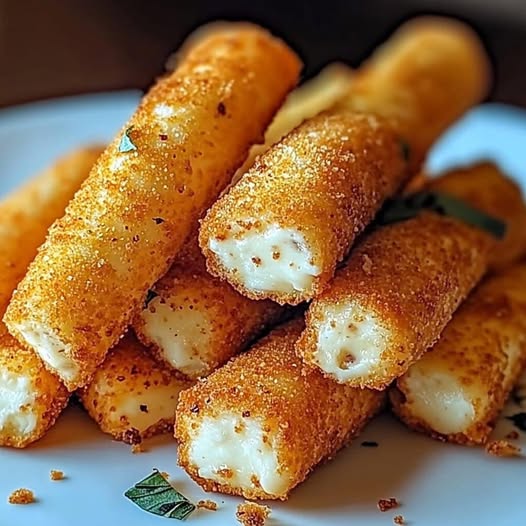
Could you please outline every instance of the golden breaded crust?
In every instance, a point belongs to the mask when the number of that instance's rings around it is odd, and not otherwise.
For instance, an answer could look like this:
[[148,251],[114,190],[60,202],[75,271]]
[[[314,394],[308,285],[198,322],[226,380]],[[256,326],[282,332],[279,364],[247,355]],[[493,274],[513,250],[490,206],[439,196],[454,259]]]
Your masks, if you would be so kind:
[[442,132],[462,115],[469,108],[483,99],[487,95],[490,82],[490,68],[489,59],[477,35],[467,25],[455,20],[436,17],[420,17],[405,23],[383,45],[378,48],[353,79],[348,98],[342,100],[341,105],[352,110],[377,113],[395,121],[399,131],[406,139],[411,148],[411,160],[415,167],[422,162],[428,150]]
[[21,414],[29,412],[35,413],[37,422],[33,432],[21,434],[18,430],[8,426],[0,428],[0,446],[7,446],[19,448],[23,448],[41,438],[55,422],[58,417],[69,401],[69,393],[57,377],[45,369],[41,360],[32,351],[22,348],[14,338],[7,333],[5,326],[0,324],[0,370],[15,377],[28,379],[35,398],[30,407],[22,406],[18,409]]
[[526,252],[526,207],[520,187],[511,179],[505,177],[496,165],[490,162],[482,162],[463,169],[453,170],[442,176],[430,182],[428,186],[432,190],[448,192],[459,198],[467,200],[473,206],[481,209],[499,218],[506,223],[507,228],[505,237],[500,241],[492,252],[490,258],[490,270],[499,270],[520,258]]
[[251,145],[261,140],[265,129],[288,92],[296,83],[300,67],[299,59],[285,44],[257,26],[234,24],[205,38],[188,52],[175,72],[159,80],[144,98],[135,114],[99,159],[90,176],[68,208],[64,217],[54,225],[46,242],[15,295],[6,319],[13,334],[24,342],[21,327],[29,322],[37,326],[36,330],[52,333],[64,348],[62,358],[74,367],[70,374],[57,370],[71,390],[86,384],[108,350],[123,334],[133,315],[141,306],[149,287],[165,273],[196,221],[227,184],[235,170],[243,161]]
[[[160,298],[161,303],[170,305],[172,311],[189,309],[203,313],[208,322],[207,327],[201,328],[211,337],[207,349],[195,349],[195,353],[205,362],[198,376],[206,376],[244,348],[268,327],[276,323],[286,315],[288,310],[269,300],[255,301],[239,294],[227,283],[211,276],[206,272],[204,258],[199,249],[196,236],[192,236],[185,244],[181,254],[168,272],[153,288]],[[132,325],[140,341],[148,347],[162,363],[167,361],[163,351],[150,337],[145,329],[145,319],[139,314]],[[157,299],[145,308],[155,315]],[[169,299],[176,294],[176,299]]]
[[[243,178],[211,207],[201,225],[200,246],[207,259],[207,267],[210,273],[227,280],[241,293],[253,299],[269,298],[279,303],[297,304],[318,294],[332,277],[337,264],[343,259],[353,241],[372,219],[384,200],[398,189],[408,175],[400,140],[385,121],[379,118],[347,112],[325,112],[302,124],[259,158]],[[310,263],[322,269],[308,290],[286,293],[250,290],[236,276],[235,272],[224,267],[209,246],[211,239],[239,238],[250,231],[260,232],[273,222],[283,228],[294,228],[303,235],[312,257]],[[238,231],[232,233],[234,225]]]
[[308,363],[315,363],[314,355],[317,347],[318,328],[325,319],[327,305],[357,302],[365,312],[370,312],[389,333],[389,343],[377,363],[366,375],[348,379],[349,385],[382,389],[399,376],[434,343],[458,306],[484,274],[490,250],[495,244],[490,236],[457,220],[427,211],[412,219],[379,228],[366,237],[353,252],[345,267],[339,270],[327,290],[313,301],[306,315],[307,327],[298,343],[297,350]]
[[[154,360],[145,348],[136,339],[132,334],[128,333],[108,354],[107,358],[97,370],[90,384],[77,392],[82,404],[103,432],[110,434],[114,439],[133,444],[155,435],[161,434],[172,430],[175,416],[160,419],[144,430],[137,429],[129,417],[128,413],[132,404],[141,405],[145,393],[154,392],[164,387],[169,387],[169,396],[174,406],[181,390],[191,386],[192,382],[178,373],[165,367]],[[139,407],[139,411],[153,410],[145,406]]]
[[[238,495],[251,499],[263,498],[286,499],[289,491],[304,480],[316,465],[333,457],[338,450],[348,443],[379,410],[384,403],[384,394],[375,391],[355,389],[338,384],[324,377],[316,370],[304,367],[294,351],[294,344],[304,326],[302,319],[296,319],[277,328],[246,352],[236,357],[190,389],[182,393],[177,410],[176,437],[179,442],[178,456],[180,465],[206,490]],[[277,437],[275,444],[280,470],[290,473],[292,481],[286,493],[278,495],[268,494],[259,487],[242,490],[201,478],[197,467],[189,462],[189,449],[200,420],[206,417],[219,418],[226,412],[234,412],[246,417],[262,420],[265,424],[265,430]]]
[[[417,393],[412,392],[404,375],[398,379],[390,394],[393,410],[411,428],[424,432],[440,440],[470,445],[484,444],[488,439],[496,419],[526,363],[526,265],[522,263],[512,267],[500,274],[487,278],[469,297],[461,306],[445,329],[438,343],[414,366],[423,374],[431,375],[443,372],[457,380],[462,389],[468,393],[474,407],[474,421],[461,433],[443,434],[432,428],[427,421],[414,413],[411,406]],[[516,347],[516,355],[509,356],[509,346]]]

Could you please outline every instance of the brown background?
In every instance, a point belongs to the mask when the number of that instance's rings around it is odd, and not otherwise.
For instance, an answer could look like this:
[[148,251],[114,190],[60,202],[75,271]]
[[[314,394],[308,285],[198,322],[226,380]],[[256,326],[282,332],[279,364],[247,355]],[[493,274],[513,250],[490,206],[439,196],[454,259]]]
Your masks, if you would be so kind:
[[162,69],[166,58],[196,25],[218,18],[251,20],[264,24],[285,38],[299,51],[306,63],[306,76],[310,76],[326,63],[335,59],[344,60],[355,66],[395,27],[410,15],[424,12],[452,14],[468,21],[479,31],[493,58],[496,74],[492,99],[526,106],[526,0],[502,0],[495,2],[480,0],[376,0],[360,1],[326,0],[317,2],[208,0],[180,1],[82,0],[0,0],[0,106],[60,95],[135,87],[146,88]]

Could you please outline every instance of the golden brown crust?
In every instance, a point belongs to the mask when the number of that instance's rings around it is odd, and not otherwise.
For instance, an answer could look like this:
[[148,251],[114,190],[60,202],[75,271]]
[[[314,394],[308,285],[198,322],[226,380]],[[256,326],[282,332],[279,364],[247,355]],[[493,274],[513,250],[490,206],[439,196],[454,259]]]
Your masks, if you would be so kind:
[[35,502],[35,498],[33,493],[31,490],[24,488],[20,488],[13,491],[8,498],[8,502],[11,504],[22,505],[30,504]]
[[[251,300],[235,291],[229,284],[211,276],[206,272],[204,258],[200,251],[196,235],[189,238],[179,256],[168,272],[152,289],[159,297],[161,303],[168,303],[173,311],[189,309],[203,313],[208,322],[207,326],[202,328],[210,338],[206,349],[196,349],[195,352],[203,363],[195,377],[206,376],[244,348],[267,328],[275,324],[287,314],[288,310],[269,300],[257,301]],[[140,314],[134,320],[133,327],[140,341],[148,347],[160,361],[170,366],[163,350],[150,337],[145,326],[147,322]],[[157,299],[145,308],[155,314]]]
[[[70,390],[86,384],[110,347],[122,336],[134,313],[141,305],[149,287],[166,272],[193,225],[226,185],[253,143],[260,141],[266,127],[288,92],[296,83],[300,67],[299,59],[285,44],[256,26],[234,24],[205,38],[188,52],[175,72],[159,80],[142,101],[136,113],[99,159],[90,176],[68,208],[64,217],[54,225],[46,242],[15,295],[7,316],[11,331],[21,340],[20,324],[30,320],[48,328],[68,347],[63,355],[79,369],[66,383]],[[126,131],[136,150],[120,152],[118,148]]]
[[526,265],[522,263],[511,267],[502,273],[488,278],[477,288],[461,306],[445,329],[438,343],[414,366],[424,375],[444,373],[455,379],[473,404],[475,421],[462,432],[447,434],[439,433],[425,420],[414,413],[411,406],[417,393],[413,393],[409,387],[406,375],[400,377],[390,394],[393,409],[402,421],[412,428],[432,436],[437,439],[467,445],[485,444],[494,427],[496,419],[502,409],[526,362]]
[[[396,191],[408,175],[399,139],[385,120],[368,115],[341,112],[325,112],[305,122],[259,158],[241,180],[213,205],[202,222],[199,241],[207,260],[207,268],[212,274],[228,280],[241,293],[253,299],[269,298],[280,303],[297,304],[318,294],[332,277],[337,264],[342,260],[354,240],[370,221],[385,199]],[[321,271],[307,290],[286,293],[252,290],[236,277],[235,271],[224,267],[209,246],[211,239],[239,238],[250,231],[261,232],[270,224],[277,224],[281,228],[293,228],[303,235],[312,257],[310,263],[317,266]],[[232,232],[234,226],[239,232]]]
[[424,158],[428,150],[442,132],[455,121],[468,109],[486,96],[490,82],[490,67],[488,57],[477,35],[468,26],[452,19],[433,17],[420,17],[405,23],[390,37],[384,45],[380,46],[355,76],[351,85],[349,97],[342,99],[342,105],[356,111],[370,111],[392,119],[400,133],[405,137],[411,149],[411,161],[416,168]]
[[479,208],[489,214],[497,217],[506,223],[507,228],[505,236],[497,245],[490,255],[490,270],[499,270],[520,258],[526,251],[526,207],[520,187],[511,179],[505,178],[497,166],[490,162],[482,162],[463,169],[452,170],[439,178],[431,181],[428,185],[432,190],[448,192],[471,203],[474,207]]
[[168,388],[166,404],[175,406],[180,391],[190,386],[192,382],[173,371],[156,362],[132,334],[128,333],[110,352],[104,362],[97,370],[90,384],[77,392],[84,407],[103,432],[110,434],[115,439],[131,444],[138,444],[146,438],[172,431],[175,415],[157,420],[145,429],[140,430],[133,425],[133,419],[128,414],[133,403],[139,406],[141,411],[147,412],[151,409],[146,404],[143,408],[141,397],[162,388]]
[[[179,442],[178,456],[180,465],[207,491],[217,491],[253,499],[265,498],[286,499],[290,490],[303,481],[317,464],[334,456],[338,450],[348,443],[379,410],[384,403],[384,394],[375,391],[355,389],[338,384],[325,378],[316,370],[304,367],[294,351],[294,344],[303,329],[303,320],[296,319],[277,328],[246,352],[236,357],[192,388],[182,393],[177,407],[176,437]],[[265,423],[265,427],[273,436],[280,470],[290,475],[290,484],[286,491],[278,495],[266,493],[258,484],[250,488],[239,488],[217,483],[199,476],[197,467],[189,461],[189,453],[195,431],[203,417],[220,418],[223,413],[238,413],[245,418],[254,418]]]
[[394,378],[398,377],[434,343],[458,306],[481,277],[486,269],[489,251],[494,245],[490,236],[451,218],[426,212],[410,220],[381,227],[367,236],[353,252],[345,267],[338,272],[326,291],[313,301],[306,315],[307,327],[297,345],[297,350],[308,363],[315,363],[319,328],[326,318],[326,309],[328,305],[357,303],[365,311],[373,314],[380,325],[389,331],[389,341],[376,366],[372,367],[366,375],[348,379],[349,385],[382,389],[388,386]]

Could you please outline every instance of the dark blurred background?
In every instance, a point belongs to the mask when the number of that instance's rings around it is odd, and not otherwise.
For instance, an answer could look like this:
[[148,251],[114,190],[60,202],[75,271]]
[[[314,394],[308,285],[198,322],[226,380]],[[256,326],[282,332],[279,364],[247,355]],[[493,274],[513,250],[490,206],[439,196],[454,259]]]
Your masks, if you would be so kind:
[[341,0],[304,1],[210,0],[53,0],[0,0],[0,106],[55,96],[127,88],[146,88],[163,69],[166,58],[196,26],[213,19],[247,19],[263,24],[288,41],[302,56],[306,64],[305,76],[311,76],[328,62],[338,59],[355,66],[402,21],[413,15],[425,13],[452,15],[469,22],[481,35],[492,57],[495,68],[495,82],[491,99],[526,106],[526,0],[369,0],[365,1]]

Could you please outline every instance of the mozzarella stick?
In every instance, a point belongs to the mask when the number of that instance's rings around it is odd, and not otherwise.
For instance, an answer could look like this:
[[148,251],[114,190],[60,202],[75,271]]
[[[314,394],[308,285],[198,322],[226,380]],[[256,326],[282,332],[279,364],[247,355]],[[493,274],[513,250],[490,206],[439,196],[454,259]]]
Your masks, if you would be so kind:
[[274,330],[247,352],[238,356],[187,391],[182,392],[177,410],[176,437],[179,442],[178,455],[179,463],[205,491],[216,491],[252,499],[286,499],[290,491],[305,479],[318,463],[333,457],[339,449],[346,445],[381,408],[384,401],[384,392],[356,389],[333,382],[314,369],[304,369],[294,350],[294,344],[303,329],[303,320],[296,319]]
[[[63,213],[67,204],[88,174],[102,149],[94,147],[77,150],[63,157],[42,173],[5,198],[0,204],[0,266],[2,278],[0,282],[0,314],[3,316],[14,289],[23,276],[30,262],[35,256],[38,246],[44,241],[49,225]],[[57,377],[46,370],[37,355],[21,346],[8,332],[4,324],[0,321],[0,446],[24,447],[37,440],[51,427],[69,399],[66,389]]]
[[[306,316],[306,330],[298,343],[297,350],[306,362],[312,364],[337,381],[354,386],[382,389],[408,369],[436,340],[458,306],[487,270],[491,259],[495,260],[496,251],[507,247],[514,251],[514,244],[500,244],[488,233],[454,218],[426,211],[411,219],[378,228],[362,241],[325,291],[311,303]],[[491,199],[493,195],[515,194],[513,200],[521,199],[520,190],[503,175],[495,170],[491,178],[487,177],[487,165],[477,165],[471,169],[458,171],[427,186],[432,190],[437,188],[474,206],[478,204],[483,212],[509,222],[511,230],[516,228],[515,221],[524,215],[524,204],[517,210],[502,199]]]
[[[468,108],[479,101],[487,88],[487,60],[480,46],[468,29],[457,23],[446,24],[433,22],[425,32],[418,23],[410,26],[385,46],[386,51],[368,63],[357,87],[357,102],[354,103],[354,78],[348,94],[337,107],[302,124],[263,155],[235,186],[212,206],[201,225],[200,242],[210,272],[228,281],[243,294],[254,299],[270,298],[280,303],[294,304],[316,297],[326,286],[357,237],[371,220],[384,201],[396,192],[412,173],[416,172],[427,149],[440,133]],[[432,51],[427,49],[428,33],[434,34]],[[403,111],[396,110],[394,100],[401,104]]]
[[[156,285],[151,292],[153,298],[137,317],[133,325],[138,338],[153,351],[157,358],[193,378],[207,375],[245,347],[247,343],[284,314],[284,310],[275,303],[267,300],[255,301],[242,296],[227,283],[211,276],[206,271],[203,257],[198,247],[197,234],[190,237],[169,271]],[[265,144],[253,146],[244,166],[252,164],[257,154],[263,152],[306,118],[313,116],[329,106],[348,89],[351,75],[349,69],[339,64],[333,64],[325,69],[316,77],[292,92],[265,134]]]
[[276,323],[286,313],[284,308],[269,300],[255,301],[242,296],[225,282],[211,276],[206,272],[204,260],[197,242],[197,235],[192,235],[167,274],[153,288],[150,301],[137,317],[133,325],[135,331],[140,340],[149,347],[158,359],[191,378],[206,376],[244,348],[253,339],[269,326]]
[[103,432],[110,434],[114,439],[133,444],[139,443],[144,439],[173,430],[176,406],[181,390],[191,387],[192,382],[183,376],[160,365],[137,340],[132,334],[128,333],[108,354],[104,362],[97,370],[90,384],[78,391],[79,398],[87,411]]
[[398,379],[390,394],[393,410],[409,427],[426,433],[440,440],[472,445],[485,443],[504,404],[526,363],[526,265],[521,263],[485,280],[461,306],[445,329],[438,343]]
[[411,147],[411,161],[417,165],[424,159],[428,150],[443,131],[461,116],[465,110],[485,97],[490,83],[490,67],[486,53],[477,35],[467,26],[457,20],[438,17],[418,17],[402,25],[385,44],[379,47],[360,69],[353,79],[348,97],[341,98],[340,106],[356,111],[377,113],[395,120],[402,135]]
[[232,24],[198,42],[186,55],[174,72],[159,80],[144,98],[135,114],[99,159],[86,182],[70,204],[64,217],[54,225],[47,240],[15,294],[6,315],[6,322],[16,338],[33,348],[42,358],[48,368],[60,376],[70,391],[86,384],[111,347],[117,342],[144,301],[148,290],[168,269],[197,220],[228,183],[237,167],[243,162],[251,145],[261,140],[265,129],[287,93],[296,84],[300,63],[296,56],[285,44],[258,27],[245,24]]

